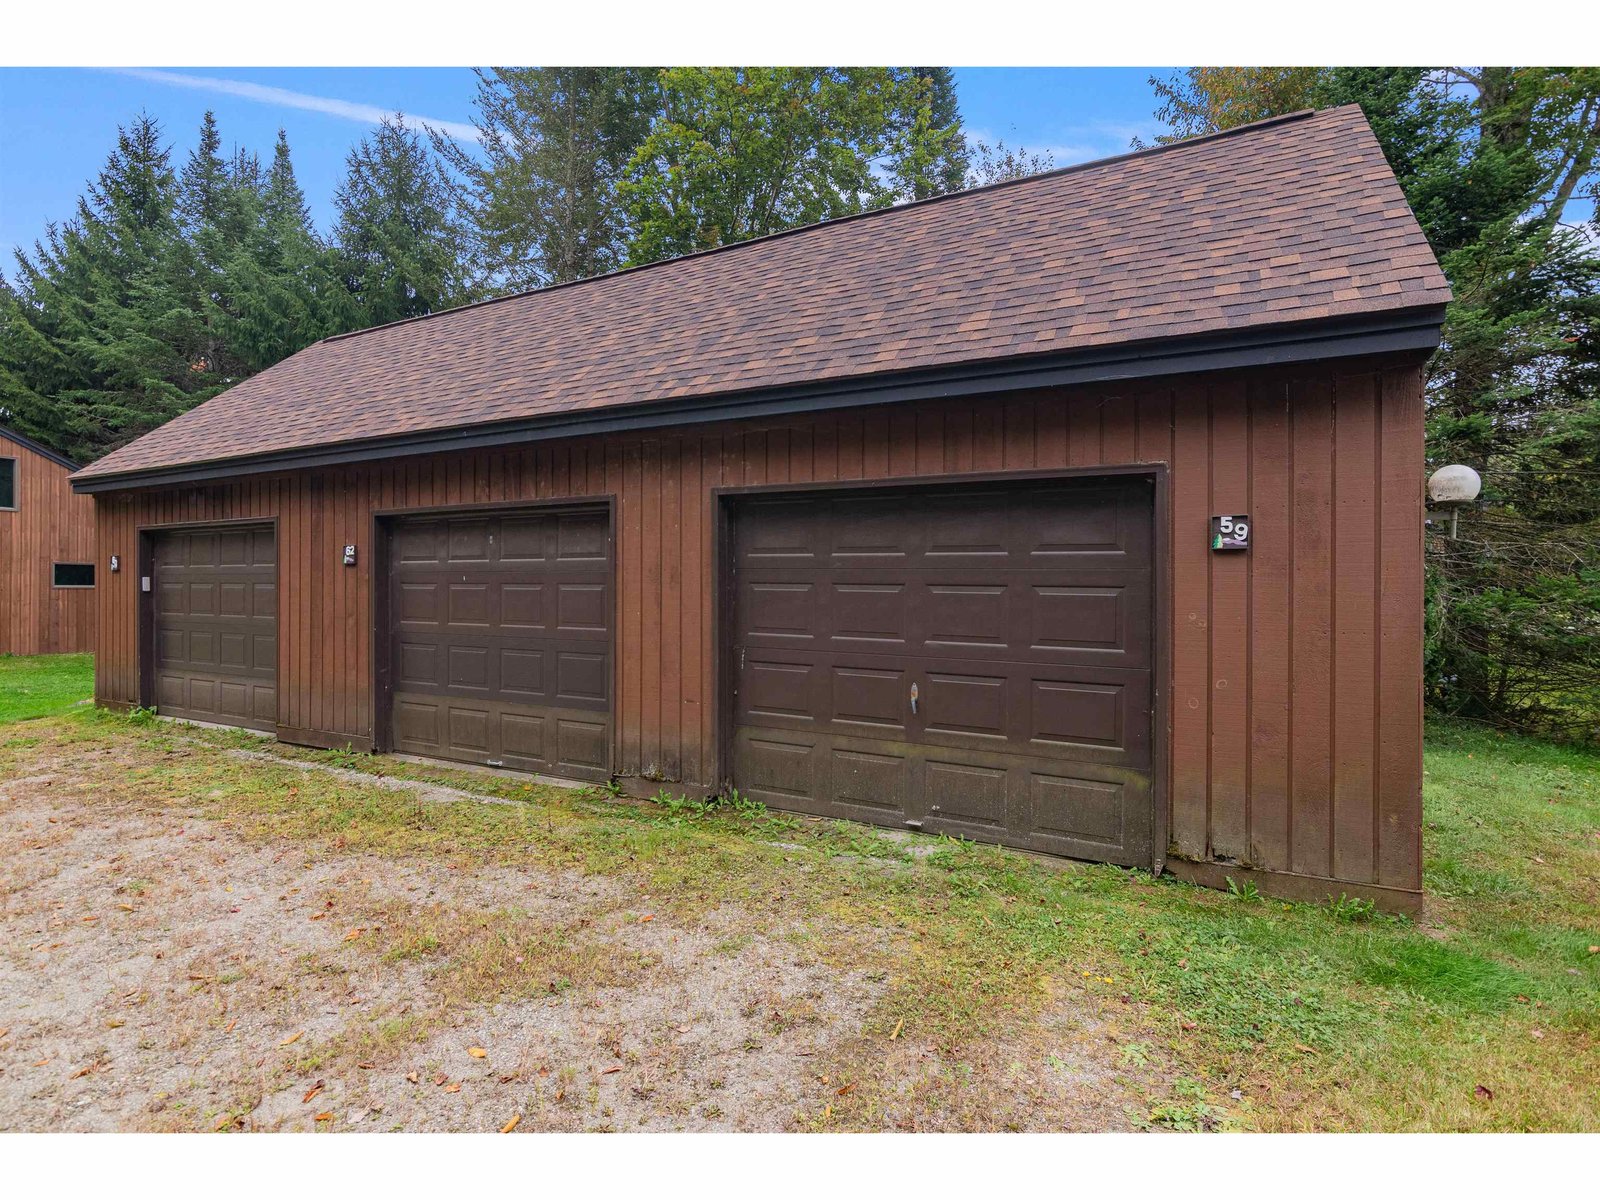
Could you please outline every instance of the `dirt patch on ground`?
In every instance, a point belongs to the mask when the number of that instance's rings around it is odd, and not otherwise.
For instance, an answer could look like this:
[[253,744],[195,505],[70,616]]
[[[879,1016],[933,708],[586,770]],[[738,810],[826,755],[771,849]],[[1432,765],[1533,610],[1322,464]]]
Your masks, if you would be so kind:
[[[288,839],[254,839],[158,795],[106,799],[98,786],[121,768],[115,746],[83,746],[71,755],[23,754],[0,794],[0,1130],[496,1130],[516,1119],[518,1130],[782,1130],[828,1127],[834,1107],[854,1096],[856,1128],[1124,1129],[1148,1082],[1119,1057],[1104,1021],[1069,994],[1049,999],[1039,1020],[955,1051],[865,1032],[864,1019],[887,985],[868,953],[845,971],[822,948],[833,931],[783,926],[724,903],[686,919],[623,878],[378,854],[314,853]],[[423,800],[459,802],[467,794],[440,789]]]

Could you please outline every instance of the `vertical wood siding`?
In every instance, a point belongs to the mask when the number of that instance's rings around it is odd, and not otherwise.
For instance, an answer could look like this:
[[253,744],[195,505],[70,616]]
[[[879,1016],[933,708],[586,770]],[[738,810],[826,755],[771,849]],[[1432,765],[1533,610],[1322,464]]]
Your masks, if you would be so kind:
[[[6,438],[0,437],[0,456],[16,459],[17,510],[0,510],[0,654],[31,655],[90,651],[94,648],[96,589],[66,589],[52,587],[54,562],[94,563],[95,520],[93,500],[70,492],[68,468]],[[102,564],[97,563],[97,584],[106,573]]]
[[[431,456],[284,477],[99,498],[99,559],[116,552],[133,562],[139,526],[274,516],[280,544],[280,726],[360,743],[371,736],[372,512],[382,510],[615,494],[618,580],[616,726],[619,769],[697,785],[716,784],[718,719],[714,707],[713,488],[1153,462],[1171,464],[1169,840],[1179,856],[1406,889],[1420,887],[1422,392],[1416,365],[1243,373],[823,413],[800,418],[532,444],[527,448]],[[137,702],[136,572],[124,571],[101,587],[97,696],[108,703]],[[1208,548],[1211,515],[1251,513],[1254,547],[1248,554],[1214,555]],[[344,543],[359,545],[358,567],[339,565]]]

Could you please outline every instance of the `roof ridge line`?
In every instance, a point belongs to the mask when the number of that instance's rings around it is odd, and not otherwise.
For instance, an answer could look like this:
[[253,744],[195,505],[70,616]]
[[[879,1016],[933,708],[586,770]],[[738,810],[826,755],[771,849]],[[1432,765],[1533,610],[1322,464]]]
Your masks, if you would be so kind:
[[518,299],[597,283],[677,263],[705,258],[834,226],[967,197],[1068,175],[1137,158],[1149,157],[1315,116],[1319,113],[1360,106],[1351,104],[1325,109],[1307,108],[1192,137],[1018,177],[812,223],[583,278],[523,290],[324,337],[312,345],[334,342]]

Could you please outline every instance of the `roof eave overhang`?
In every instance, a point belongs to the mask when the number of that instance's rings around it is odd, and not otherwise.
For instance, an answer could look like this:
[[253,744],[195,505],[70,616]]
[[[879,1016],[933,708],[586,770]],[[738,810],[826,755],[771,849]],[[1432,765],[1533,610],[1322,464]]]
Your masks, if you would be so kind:
[[12,443],[71,471],[76,471],[81,468],[79,464],[40,442],[9,428],[0,427],[0,440],[10,441]]
[[1078,384],[1127,381],[1170,375],[1432,350],[1438,346],[1445,306],[1437,304],[1351,318],[1330,319],[1191,338],[1166,338],[1052,355],[1035,355],[818,383],[548,414],[506,422],[424,431],[204,462],[71,478],[74,492],[95,493],[195,484],[256,474],[298,471],[406,456],[500,447],[536,441],[742,419],[779,417],[831,409]]

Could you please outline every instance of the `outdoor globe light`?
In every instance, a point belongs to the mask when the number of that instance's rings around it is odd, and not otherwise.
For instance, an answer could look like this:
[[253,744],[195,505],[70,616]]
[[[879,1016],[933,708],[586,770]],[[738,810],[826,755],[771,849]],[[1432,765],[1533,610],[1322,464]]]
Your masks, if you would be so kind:
[[1434,504],[1449,508],[1451,516],[1449,536],[1453,539],[1457,536],[1459,511],[1461,507],[1471,503],[1479,496],[1481,489],[1481,478],[1478,472],[1472,468],[1461,464],[1451,464],[1440,468],[1429,477],[1427,486],[1429,498]]
[[1452,464],[1440,468],[1430,476],[1427,484],[1429,497],[1435,504],[1446,505],[1469,504],[1477,498],[1481,490],[1481,478],[1478,472],[1471,467],[1459,464]]

